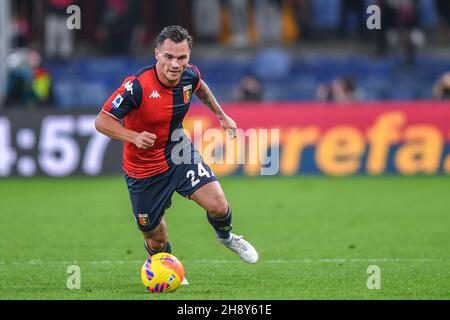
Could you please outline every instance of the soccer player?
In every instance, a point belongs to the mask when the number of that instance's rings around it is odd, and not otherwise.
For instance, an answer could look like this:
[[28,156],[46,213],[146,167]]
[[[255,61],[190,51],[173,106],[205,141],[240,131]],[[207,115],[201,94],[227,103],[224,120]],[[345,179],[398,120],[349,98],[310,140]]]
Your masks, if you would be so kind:
[[[213,112],[217,115],[223,129],[227,130],[235,137],[236,122],[225,114],[206,83],[202,79],[197,67],[189,63],[193,39],[184,28],[177,26],[170,26],[163,29],[157,38],[154,52],[157,63],[144,68],[132,76],[126,78],[120,86],[105,103],[95,122],[96,129],[111,138],[124,141],[123,167],[132,205],[133,213],[138,227],[143,234],[145,247],[150,255],[160,252],[171,252],[171,248],[164,216],[165,210],[171,206],[171,197],[175,191],[200,205],[206,212],[207,219],[214,229],[218,240],[247,263],[255,263],[258,259],[258,254],[254,247],[242,237],[231,233],[232,225],[232,211],[221,187],[214,174],[182,131],[182,122],[189,108],[193,92]],[[181,157],[175,150],[183,150]],[[180,157],[184,160],[189,160],[180,162]]]

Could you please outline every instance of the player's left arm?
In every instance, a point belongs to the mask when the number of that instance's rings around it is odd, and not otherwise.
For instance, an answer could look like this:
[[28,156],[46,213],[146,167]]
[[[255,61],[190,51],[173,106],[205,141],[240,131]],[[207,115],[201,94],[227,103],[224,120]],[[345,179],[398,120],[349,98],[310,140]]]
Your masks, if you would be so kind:
[[233,138],[236,136],[236,132],[237,126],[235,121],[227,115],[225,113],[221,107],[217,100],[208,86],[201,78],[200,83],[198,88],[195,92],[195,94],[200,101],[204,104],[209,107],[209,109],[215,113],[218,117],[220,121],[221,125],[224,130],[228,130]]

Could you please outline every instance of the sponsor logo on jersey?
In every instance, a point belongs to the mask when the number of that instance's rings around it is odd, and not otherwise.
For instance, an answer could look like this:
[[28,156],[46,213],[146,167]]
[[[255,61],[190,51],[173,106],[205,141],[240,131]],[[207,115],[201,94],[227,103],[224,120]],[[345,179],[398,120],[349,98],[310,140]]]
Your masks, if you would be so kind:
[[149,221],[148,214],[138,214],[139,224],[142,226],[148,226],[150,222]]
[[184,103],[189,103],[191,99],[192,91],[192,85],[188,85],[183,87],[183,95]]
[[153,98],[161,98],[161,97],[157,90],[153,90],[151,95],[148,97]]
[[117,95],[112,102],[112,106],[116,109],[119,108],[119,107],[123,100],[123,97],[119,94],[117,94]]

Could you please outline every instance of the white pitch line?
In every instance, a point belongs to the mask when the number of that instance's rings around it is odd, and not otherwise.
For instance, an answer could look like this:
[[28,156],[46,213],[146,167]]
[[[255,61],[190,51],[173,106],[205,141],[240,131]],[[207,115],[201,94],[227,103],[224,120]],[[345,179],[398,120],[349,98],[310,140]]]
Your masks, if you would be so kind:
[[[355,258],[351,259],[341,258],[319,259],[287,259],[265,260],[260,260],[261,263],[279,264],[288,263],[350,263],[373,262],[425,262],[442,261],[446,261],[450,260],[450,257],[446,257],[444,258],[371,258],[367,259],[363,258]],[[185,260],[186,262],[195,263],[225,263],[240,262],[240,260]]]
[[[450,261],[450,257],[444,257],[440,258],[353,258],[349,259],[343,258],[315,259],[287,259],[265,260],[261,259],[259,263],[277,264],[294,263],[371,263],[378,262],[376,263],[384,262],[388,263],[393,262],[425,262]],[[67,265],[80,264],[103,265],[140,264],[145,260],[108,260],[86,261],[80,261],[76,260],[68,261],[58,261],[34,259],[34,260],[23,261],[5,260],[0,260],[0,265]],[[242,263],[239,259],[230,260],[226,259],[221,260],[217,259],[187,259],[182,262],[196,264],[215,264]]]

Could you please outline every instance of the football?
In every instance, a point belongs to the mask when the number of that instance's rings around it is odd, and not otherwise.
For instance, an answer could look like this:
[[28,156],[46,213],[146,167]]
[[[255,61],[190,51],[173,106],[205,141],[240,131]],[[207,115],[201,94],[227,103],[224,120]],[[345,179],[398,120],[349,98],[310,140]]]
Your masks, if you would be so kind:
[[157,253],[146,260],[141,269],[141,279],[148,292],[155,293],[172,292],[178,289],[184,277],[184,268],[182,264],[174,255],[167,253]]

